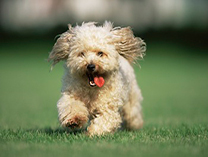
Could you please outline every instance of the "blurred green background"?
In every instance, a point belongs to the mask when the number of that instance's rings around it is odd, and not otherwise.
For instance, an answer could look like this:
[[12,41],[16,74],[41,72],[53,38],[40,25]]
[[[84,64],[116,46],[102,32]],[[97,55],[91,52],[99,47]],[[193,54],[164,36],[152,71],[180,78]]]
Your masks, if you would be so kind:
[[55,40],[56,35],[60,34],[67,30],[67,24],[70,23],[74,25],[79,24],[83,21],[97,21],[101,24],[106,20],[113,21],[115,26],[131,26],[136,36],[141,37],[147,44],[147,51],[144,60],[139,61],[140,66],[135,65],[135,72],[144,97],[143,108],[145,127],[158,126],[176,126],[180,124],[185,124],[189,126],[202,125],[207,127],[208,117],[208,18],[208,2],[205,0],[194,1],[180,0],[182,1],[168,0],[141,0],[137,1],[131,0],[114,0],[110,1],[106,0],[91,0],[87,1],[81,0],[76,1],[70,0],[48,0],[44,1],[36,0],[1,0],[0,3],[0,98],[0,129],[4,130],[21,128],[30,129],[36,128],[41,129],[49,127],[55,129],[59,127],[57,115],[56,103],[60,96],[61,80],[63,73],[62,63],[59,63],[50,73],[50,65],[47,61],[48,54],[51,50]]

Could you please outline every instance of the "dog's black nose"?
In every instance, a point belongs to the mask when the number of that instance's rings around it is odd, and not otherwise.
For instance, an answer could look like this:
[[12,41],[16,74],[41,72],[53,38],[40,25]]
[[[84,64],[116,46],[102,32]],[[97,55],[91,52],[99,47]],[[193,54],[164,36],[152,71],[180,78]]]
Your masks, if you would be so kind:
[[93,72],[95,69],[95,65],[93,64],[89,64],[87,67],[88,71]]

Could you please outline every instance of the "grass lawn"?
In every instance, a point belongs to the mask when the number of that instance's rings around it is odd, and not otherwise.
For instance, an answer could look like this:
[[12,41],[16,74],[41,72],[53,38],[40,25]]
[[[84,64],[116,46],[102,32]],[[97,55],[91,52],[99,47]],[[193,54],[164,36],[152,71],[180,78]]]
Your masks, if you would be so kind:
[[84,156],[95,156],[104,157],[117,156],[121,157],[130,156],[182,156],[180,157],[189,156],[208,156],[208,58],[207,51],[189,47],[185,47],[177,44],[164,42],[149,42],[147,54],[144,60],[140,62],[141,68],[135,66],[138,82],[142,90],[144,100],[143,105],[143,109],[145,124],[144,128],[138,132],[133,132],[119,131],[112,135],[90,138],[83,133],[72,134],[59,127],[57,116],[56,103],[60,96],[61,80],[63,73],[62,64],[57,65],[52,72],[49,72],[50,66],[46,61],[48,54],[52,47],[53,41],[50,43],[46,41],[26,41],[22,42],[1,42],[0,45],[0,156],[71,156],[75,157]]

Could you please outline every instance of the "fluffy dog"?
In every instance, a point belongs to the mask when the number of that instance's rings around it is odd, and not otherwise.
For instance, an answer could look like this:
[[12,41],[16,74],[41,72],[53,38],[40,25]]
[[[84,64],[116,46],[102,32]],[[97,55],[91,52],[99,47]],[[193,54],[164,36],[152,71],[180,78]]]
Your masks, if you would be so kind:
[[95,135],[101,135],[113,132],[120,128],[124,128],[130,130],[136,130],[142,128],[143,122],[141,111],[141,105],[142,97],[141,92],[137,84],[134,71],[131,65],[137,58],[143,58],[146,47],[145,43],[139,38],[134,37],[132,30],[128,27],[123,28],[119,27],[113,28],[112,23],[107,21],[101,26],[97,26],[95,22],[82,23],[82,25],[73,27],[68,24],[69,30],[60,35],[49,56],[48,60],[52,62],[52,66],[64,59],[65,74],[63,80],[62,95],[57,104],[59,119],[60,122],[63,127],[68,127],[72,129],[87,129],[87,132],[90,136]]

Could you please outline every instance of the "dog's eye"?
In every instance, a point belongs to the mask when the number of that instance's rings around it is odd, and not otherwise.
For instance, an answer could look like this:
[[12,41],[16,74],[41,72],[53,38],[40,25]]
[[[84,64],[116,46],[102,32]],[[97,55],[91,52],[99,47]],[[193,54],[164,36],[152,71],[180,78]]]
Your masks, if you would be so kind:
[[101,51],[100,51],[96,54],[101,57],[103,56],[103,52]]
[[85,55],[84,52],[81,52],[80,55],[82,57],[86,56]]

